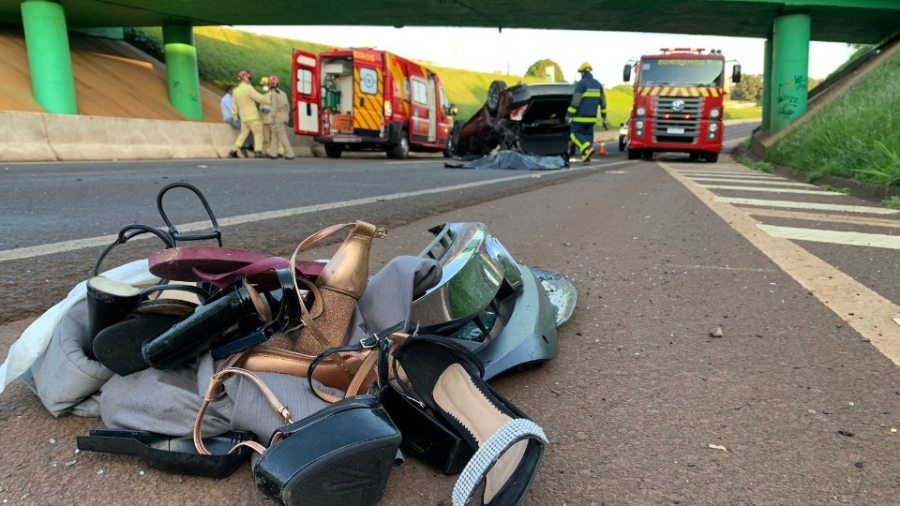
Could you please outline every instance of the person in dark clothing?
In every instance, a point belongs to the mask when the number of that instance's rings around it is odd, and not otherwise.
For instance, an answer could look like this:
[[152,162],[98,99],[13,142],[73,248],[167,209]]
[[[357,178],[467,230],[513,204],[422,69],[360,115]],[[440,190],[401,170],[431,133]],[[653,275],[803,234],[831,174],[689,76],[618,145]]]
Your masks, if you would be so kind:
[[601,83],[591,76],[592,68],[590,64],[586,62],[579,67],[578,71],[581,75],[581,79],[576,84],[572,101],[567,111],[566,117],[571,120],[571,138],[581,154],[583,164],[588,164],[594,151],[593,147],[594,127],[597,121],[597,110],[601,113],[604,129],[608,130],[607,117],[607,106],[605,94]]

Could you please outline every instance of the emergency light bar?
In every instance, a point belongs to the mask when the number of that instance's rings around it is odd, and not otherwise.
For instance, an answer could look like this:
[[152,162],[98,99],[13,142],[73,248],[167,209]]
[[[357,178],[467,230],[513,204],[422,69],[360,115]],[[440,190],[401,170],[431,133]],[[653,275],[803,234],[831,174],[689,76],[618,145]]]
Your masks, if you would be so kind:
[[703,48],[661,48],[662,53],[677,52],[690,52],[701,53],[706,50]]

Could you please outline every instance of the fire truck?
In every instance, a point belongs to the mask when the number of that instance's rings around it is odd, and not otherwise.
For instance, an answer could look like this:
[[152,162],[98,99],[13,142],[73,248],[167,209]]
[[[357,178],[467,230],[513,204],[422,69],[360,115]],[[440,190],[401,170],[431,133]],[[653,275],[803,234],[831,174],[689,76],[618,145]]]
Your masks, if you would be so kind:
[[[721,51],[690,48],[662,48],[660,54],[644,55],[637,61],[630,61],[625,65],[623,76],[625,82],[630,82],[633,69],[635,73],[634,103],[627,129],[627,159],[652,159],[654,152],[675,152],[688,153],[693,162],[701,158],[710,163],[716,163],[722,148],[724,132],[725,62]],[[737,84],[741,78],[741,66],[735,62],[732,73],[732,81]]]
[[328,158],[339,158],[344,151],[382,150],[391,158],[405,159],[411,151],[442,152],[451,157],[452,148],[449,134],[453,116],[458,111],[449,101],[440,78],[436,73],[422,65],[383,50],[355,48],[344,49],[333,48],[317,54],[294,49],[293,60],[293,79],[294,129],[298,135],[314,136],[315,141],[323,144]]

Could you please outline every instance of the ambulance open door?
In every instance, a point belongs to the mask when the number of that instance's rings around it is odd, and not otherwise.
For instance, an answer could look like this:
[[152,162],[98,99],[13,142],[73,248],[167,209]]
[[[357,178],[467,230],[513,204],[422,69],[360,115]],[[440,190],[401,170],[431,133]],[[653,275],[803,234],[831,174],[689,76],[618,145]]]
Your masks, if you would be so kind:
[[320,135],[320,97],[321,89],[318,66],[318,59],[316,54],[294,49],[293,58],[293,100],[295,107],[294,130],[299,135]]

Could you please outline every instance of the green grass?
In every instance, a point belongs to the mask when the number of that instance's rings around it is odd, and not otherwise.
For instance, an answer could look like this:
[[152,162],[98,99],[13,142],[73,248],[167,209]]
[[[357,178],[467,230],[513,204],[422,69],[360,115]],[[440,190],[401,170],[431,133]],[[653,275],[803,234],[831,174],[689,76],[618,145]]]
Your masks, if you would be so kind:
[[725,120],[738,119],[757,119],[762,117],[762,111],[760,107],[736,108],[729,108],[726,104],[725,109]]
[[[224,90],[228,84],[234,84],[238,70],[248,70],[255,80],[264,75],[276,75],[284,80],[290,76],[292,55],[295,48],[316,53],[330,49],[326,45],[256,34],[223,27],[198,27],[194,29],[198,58],[198,68],[201,80]],[[499,79],[510,85],[520,82],[529,83],[546,82],[541,79],[483,73],[459,69],[433,66],[433,70],[439,74],[444,84],[448,97],[459,109],[458,118],[466,121],[484,104],[490,82]],[[633,101],[630,90],[626,92],[620,88],[607,90],[608,120],[611,132],[629,117]],[[126,40],[159,59],[164,60],[161,28],[138,28],[126,30]]]
[[846,194],[850,193],[848,188],[837,188],[827,184],[820,185],[820,189],[824,191],[828,191],[838,193]]
[[756,161],[745,155],[740,155],[735,158],[738,162],[752,169],[768,173],[774,173],[774,167],[771,163]]
[[894,196],[885,200],[881,203],[887,207],[894,209],[900,209],[900,197]]
[[751,139],[749,138],[741,142],[739,145],[741,148],[750,150],[751,146]]
[[767,161],[786,166],[808,170],[811,182],[830,175],[883,185],[888,188],[900,182],[900,122],[900,52],[880,65],[848,91],[823,107],[820,112],[776,143],[767,153]]

